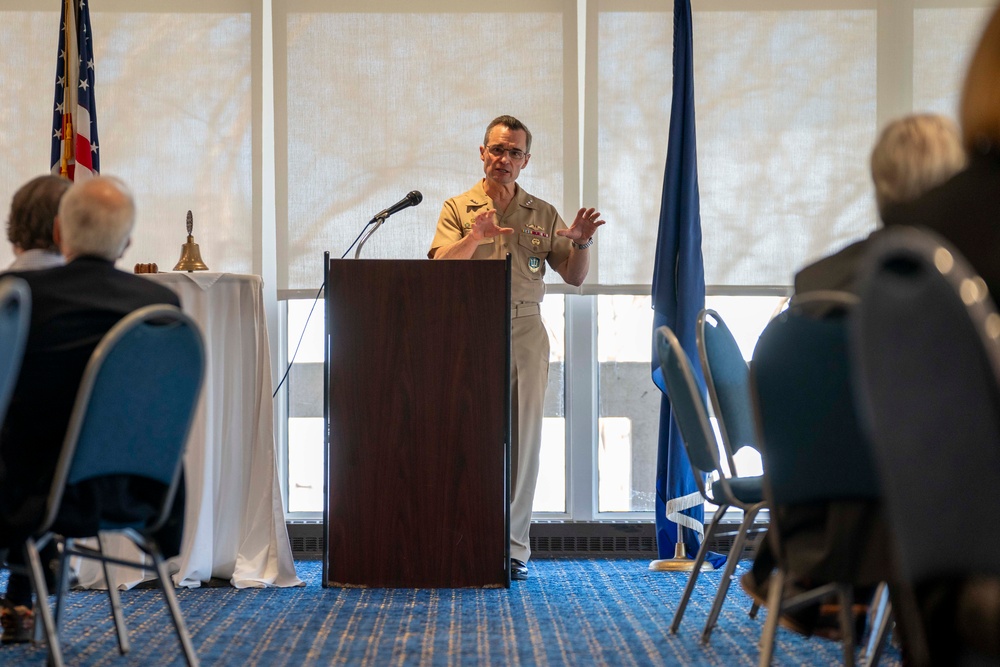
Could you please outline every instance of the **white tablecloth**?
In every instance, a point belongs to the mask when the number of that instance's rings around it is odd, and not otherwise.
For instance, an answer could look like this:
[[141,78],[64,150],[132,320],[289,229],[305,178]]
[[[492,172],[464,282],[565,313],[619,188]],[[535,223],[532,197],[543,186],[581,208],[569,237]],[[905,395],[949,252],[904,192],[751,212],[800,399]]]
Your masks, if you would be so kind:
[[[235,588],[304,585],[296,575],[286,529],[276,464],[273,424],[269,346],[260,276],[206,272],[149,274],[145,277],[172,288],[180,297],[182,309],[200,325],[205,340],[207,356],[205,381],[185,455],[186,507],[181,553],[170,561],[176,585],[194,588],[212,578],[228,579]],[[84,560],[78,574],[81,587],[105,587],[99,562]],[[111,577],[120,589],[128,589],[144,580],[141,570],[112,566]],[[107,551],[136,558],[139,553],[126,539],[115,537]]]

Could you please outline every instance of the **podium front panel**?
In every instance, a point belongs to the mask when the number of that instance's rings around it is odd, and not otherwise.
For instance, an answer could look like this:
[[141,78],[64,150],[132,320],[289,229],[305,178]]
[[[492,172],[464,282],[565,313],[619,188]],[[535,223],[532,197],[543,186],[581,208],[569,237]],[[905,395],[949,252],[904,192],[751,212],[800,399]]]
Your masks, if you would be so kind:
[[472,587],[509,586],[509,557],[510,327],[508,263],[503,261],[330,260],[326,284],[328,367],[328,417],[325,585],[387,587]]

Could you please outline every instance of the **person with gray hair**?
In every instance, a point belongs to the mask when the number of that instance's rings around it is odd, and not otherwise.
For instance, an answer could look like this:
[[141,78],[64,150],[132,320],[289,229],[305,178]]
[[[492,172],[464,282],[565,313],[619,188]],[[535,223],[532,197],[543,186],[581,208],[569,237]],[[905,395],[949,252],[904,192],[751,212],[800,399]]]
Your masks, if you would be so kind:
[[966,156],[962,147],[958,125],[949,118],[938,114],[923,113],[906,116],[890,122],[882,132],[871,154],[870,165],[880,217],[884,217],[888,207],[911,201],[950,178],[966,165]]
[[1000,294],[1000,193],[1000,88],[997,84],[1000,79],[1000,6],[990,15],[970,60],[959,105],[959,116],[963,145],[969,157],[969,165],[953,177],[910,202],[893,207],[887,212],[886,224],[904,224],[926,228],[942,236],[962,254],[986,283],[995,304]]
[[71,185],[70,181],[47,173],[32,179],[18,189],[13,196],[6,229],[7,237],[13,248],[15,259],[5,271],[17,271],[49,268],[63,264],[64,260],[53,238],[53,227],[60,200]]
[[[114,263],[126,249],[135,221],[136,206],[128,187],[118,179],[104,176],[73,184],[61,200],[54,226],[54,237],[66,259],[66,265],[48,269],[12,273],[26,281],[33,295],[29,331],[21,369],[0,434],[0,549],[9,548],[9,562],[23,561],[23,541],[40,521],[81,378],[93,350],[105,334],[126,315],[141,307],[157,304],[181,305],[175,292],[148,279],[116,269]],[[34,623],[31,585],[26,577],[11,572],[5,597],[0,602],[0,622],[3,628],[2,643],[30,642]],[[92,505],[100,497],[106,503],[116,492],[105,485],[99,495],[84,481],[66,490],[65,501],[74,505],[82,522],[93,516]],[[183,496],[180,492],[166,524],[156,538],[167,558],[179,553],[183,514]],[[136,503],[116,509],[124,520],[143,519],[156,508]],[[128,499],[135,489],[119,495]]]
[[[893,217],[898,209],[951,178],[965,167],[966,157],[957,126],[950,118],[936,114],[923,113],[904,116],[889,123],[883,130],[871,154],[870,167],[880,219],[886,224],[895,224]],[[881,232],[881,228],[871,233],[866,239],[853,243],[838,252],[801,269],[795,276],[795,293],[820,290],[841,290],[857,293],[859,267],[871,243]]]
[[120,179],[107,176],[88,180],[69,190],[60,202],[55,235],[63,254],[68,262],[79,256],[91,256],[114,262],[121,258],[130,241],[136,213],[134,199],[128,187]]
[[[851,571],[887,581],[891,576],[892,548],[888,530],[879,502],[866,500],[839,500],[822,504],[781,508],[787,533],[782,536],[787,551],[794,554],[795,570],[785,582],[785,596],[789,597],[826,580],[826,573]],[[956,125],[949,118],[934,114],[913,114],[892,121],[882,131],[869,159],[879,214],[885,216],[899,206],[947,180],[964,167],[966,160]],[[883,230],[878,228],[866,238],[804,268],[795,275],[795,295],[823,290],[860,292],[859,271],[871,243]],[[840,640],[839,620],[833,608],[808,607],[791,613],[783,613],[779,623],[795,632]],[[761,606],[765,606],[770,575],[776,563],[767,538],[761,541],[751,569],[740,578],[740,587]],[[872,596],[871,587],[855,587],[855,600],[866,604]],[[844,536],[852,536],[854,549],[844,549]],[[850,564],[844,561],[846,551],[852,552]],[[863,625],[864,614],[856,616],[856,622]]]

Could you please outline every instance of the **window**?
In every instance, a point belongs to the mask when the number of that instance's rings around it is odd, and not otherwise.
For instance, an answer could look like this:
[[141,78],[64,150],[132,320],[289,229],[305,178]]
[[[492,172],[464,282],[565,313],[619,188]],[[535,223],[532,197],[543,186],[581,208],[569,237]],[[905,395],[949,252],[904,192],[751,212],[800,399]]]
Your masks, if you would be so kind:
[[[673,16],[662,0],[511,0],[502,6],[477,0],[341,0],[164,0],[151,9],[125,0],[105,0],[92,10],[98,78],[96,91],[104,172],[121,176],[135,189],[140,217],[126,264],[151,261],[168,270],[179,256],[187,210],[193,212],[195,237],[211,270],[264,274],[272,345],[288,360],[321,278],[323,251],[340,257],[374,214],[416,188],[425,202],[394,216],[364,248],[365,258],[424,258],[442,201],[469,188],[481,174],[477,149],[487,122],[502,112],[521,117],[533,129],[532,159],[518,182],[530,192],[555,204],[568,220],[580,205],[597,205],[609,222],[592,249],[592,270],[583,289],[567,288],[553,273],[543,311],[553,339],[537,516],[569,519],[649,518],[659,396],[648,379],[651,329],[648,300],[669,122]],[[955,113],[963,71],[993,0],[696,0],[693,18],[699,173],[708,300],[738,332],[746,354],[799,267],[868,233],[877,224],[866,160],[880,126],[912,109]],[[5,128],[0,184],[6,195],[48,167],[52,90],[58,12],[25,0],[1,0]],[[322,375],[322,312],[314,313],[279,407],[287,412],[288,509],[293,512],[317,511]],[[286,307],[287,330],[280,330],[275,295]],[[8,244],[0,244],[0,267],[12,259]]]

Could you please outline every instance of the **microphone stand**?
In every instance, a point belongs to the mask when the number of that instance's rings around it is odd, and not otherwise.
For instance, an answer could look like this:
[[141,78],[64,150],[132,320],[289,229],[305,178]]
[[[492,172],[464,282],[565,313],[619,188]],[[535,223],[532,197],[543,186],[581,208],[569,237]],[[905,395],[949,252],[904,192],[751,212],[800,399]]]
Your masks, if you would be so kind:
[[362,248],[367,241],[379,228],[385,221],[389,215],[385,214],[381,214],[371,220],[366,227],[370,227],[361,240],[355,252],[354,259],[359,259]]

